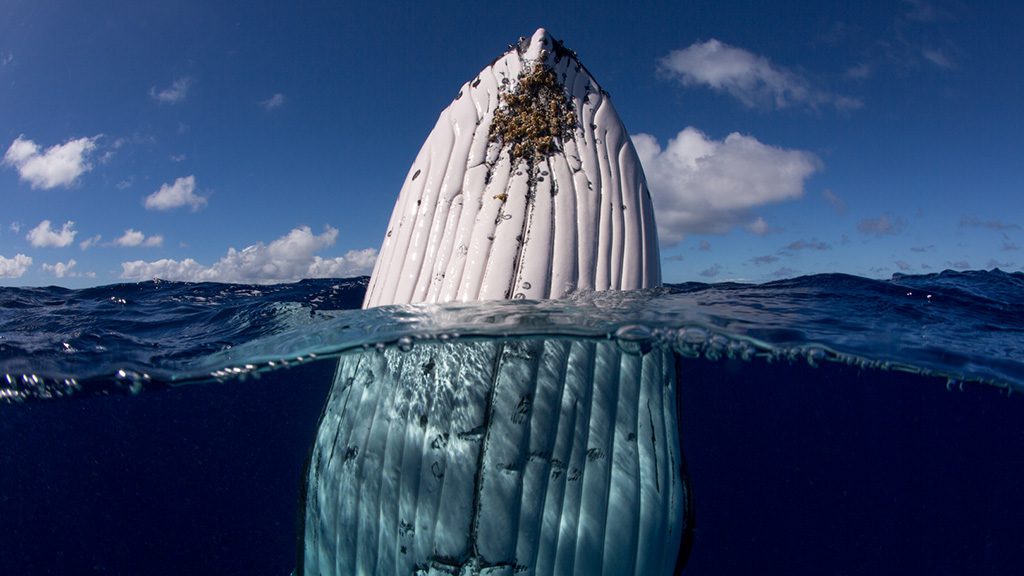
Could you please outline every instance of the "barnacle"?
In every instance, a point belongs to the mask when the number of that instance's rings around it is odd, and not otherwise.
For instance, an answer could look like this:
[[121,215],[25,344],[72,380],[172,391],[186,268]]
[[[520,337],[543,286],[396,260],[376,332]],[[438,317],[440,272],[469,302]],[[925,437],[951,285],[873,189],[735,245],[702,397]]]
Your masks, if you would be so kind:
[[577,124],[577,117],[571,102],[552,69],[541,62],[537,62],[520,72],[515,89],[499,94],[499,103],[490,128],[489,138],[507,148],[512,161],[526,160],[532,171],[537,161],[549,156],[557,150],[561,141],[569,136]]

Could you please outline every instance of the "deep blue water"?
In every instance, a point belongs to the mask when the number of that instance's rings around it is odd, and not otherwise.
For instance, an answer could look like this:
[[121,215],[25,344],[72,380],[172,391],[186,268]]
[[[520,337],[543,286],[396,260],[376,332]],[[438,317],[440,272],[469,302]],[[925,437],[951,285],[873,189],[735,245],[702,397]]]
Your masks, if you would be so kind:
[[678,352],[682,395],[681,431],[695,498],[697,530],[686,574],[1018,574],[1024,567],[1024,274],[996,270],[893,277],[885,282],[832,273],[758,285],[689,283],[651,292],[590,294],[559,302],[508,302],[437,307],[391,307],[359,312],[366,278],[265,286],[149,282],[84,289],[0,287],[0,574],[288,574],[295,565],[296,503],[305,460],[339,354],[368,347],[415,345],[417,341],[557,335],[569,338],[615,338],[626,351],[666,345]]

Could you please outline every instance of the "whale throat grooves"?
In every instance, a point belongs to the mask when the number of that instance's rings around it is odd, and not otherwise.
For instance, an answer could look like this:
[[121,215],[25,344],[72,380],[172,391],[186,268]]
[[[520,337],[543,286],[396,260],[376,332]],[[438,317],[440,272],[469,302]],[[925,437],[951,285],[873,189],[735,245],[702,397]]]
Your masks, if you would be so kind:
[[[679,407],[675,357],[665,348],[626,353],[614,341],[542,336],[523,338],[460,339],[353,352],[341,357],[310,455],[300,512],[298,575],[409,574],[648,575],[680,572],[692,533],[692,504],[678,428]],[[364,307],[400,304],[560,298],[574,291],[631,290],[658,287],[662,281],[651,197],[635,149],[608,96],[573,53],[542,30],[524,38],[461,87],[453,102],[442,112],[411,167],[397,199],[365,298]]]

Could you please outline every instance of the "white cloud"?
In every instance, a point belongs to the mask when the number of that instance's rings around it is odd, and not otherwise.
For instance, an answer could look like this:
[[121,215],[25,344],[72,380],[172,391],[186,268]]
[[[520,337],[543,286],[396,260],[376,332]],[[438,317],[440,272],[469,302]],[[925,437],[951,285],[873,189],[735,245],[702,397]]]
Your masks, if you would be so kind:
[[77,263],[75,259],[70,259],[67,263],[59,262],[52,264],[45,263],[41,265],[43,270],[52,274],[57,278],[73,277],[77,277],[81,274],[71,271],[76,267]]
[[81,241],[79,245],[82,250],[87,250],[98,243],[102,239],[102,235],[96,235],[85,240]]
[[308,277],[315,278],[345,277],[360,274],[367,274],[371,272],[377,257],[377,249],[371,248],[366,248],[359,250],[349,250],[344,256],[327,259],[315,256],[308,268]]
[[861,108],[864,103],[859,99],[835,94],[813,87],[806,78],[783,67],[777,66],[767,59],[736,47],[712,39],[706,42],[695,43],[685,49],[673,51],[659,61],[660,69],[686,86],[705,85],[717,91],[728,93],[749,107],[761,106],[783,108],[797,104],[805,105],[815,108],[826,105],[842,110]]
[[700,272],[700,275],[704,277],[713,278],[717,276],[721,273],[722,269],[721,265],[716,263],[710,267]]
[[754,234],[768,233],[768,227],[762,218],[753,219],[749,210],[762,205],[800,197],[806,179],[819,169],[820,162],[815,155],[805,151],[785,149],[764,144],[752,137],[733,133],[721,141],[710,139],[692,126],[681,131],[663,150],[656,138],[647,134],[637,134],[632,137],[650,186],[661,240],[666,246],[678,243],[686,233],[723,233],[738,225],[746,225]]
[[826,242],[821,241],[816,238],[812,238],[811,240],[803,240],[803,239],[792,242],[779,251],[783,253],[788,252],[806,250],[814,250],[818,251],[831,250],[831,245]]
[[276,93],[269,98],[260,102],[260,105],[265,109],[269,111],[283,106],[288,101],[285,95],[280,93]]
[[938,19],[942,14],[930,3],[919,0],[904,0],[904,3],[909,5],[906,15],[907,19],[920,22],[932,22]]
[[194,174],[186,177],[177,178],[173,184],[162,184],[160,189],[145,198],[145,208],[153,210],[168,210],[190,204],[194,212],[207,203],[207,198],[195,194],[195,181]]
[[150,88],[149,95],[160,103],[174,104],[184,100],[193,82],[191,78],[187,77],[182,77],[175,80],[170,87],[158,91],[155,87]]
[[9,229],[16,234],[21,232],[21,223],[16,221],[14,221],[9,225]]
[[58,145],[54,145],[42,152],[36,143],[20,135],[13,142],[5,153],[2,164],[14,167],[19,173],[21,179],[30,183],[33,188],[51,189],[60,186],[70,186],[84,173],[91,170],[92,166],[88,161],[88,156],[96,147],[96,141],[99,136],[74,139]]
[[862,233],[878,236],[889,235],[896,235],[902,232],[905,226],[905,222],[900,217],[894,217],[890,218],[888,214],[884,214],[877,218],[866,218],[861,220],[857,226],[857,230]]
[[239,250],[230,248],[225,256],[211,266],[204,266],[191,258],[181,260],[165,259],[149,262],[140,260],[122,263],[122,278],[137,280],[160,278],[168,280],[246,283],[268,283],[296,281],[303,278],[355,276],[370,273],[378,252],[374,249],[352,250],[340,257],[323,258],[314,254],[319,251],[334,244],[339,232],[329,225],[322,234],[314,235],[308,225],[294,229],[284,236],[273,241],[268,245],[258,243]]
[[72,243],[77,232],[74,229],[74,221],[66,221],[59,232],[52,229],[50,220],[44,220],[29,232],[26,237],[34,247],[66,247]]
[[770,230],[769,226],[763,217],[758,216],[756,219],[750,222],[745,226],[747,230],[756,235],[763,236],[767,234]]
[[11,258],[0,256],[0,278],[20,278],[32,264],[33,260],[32,258],[23,254],[18,254]]
[[867,79],[873,72],[873,68],[871,64],[867,63],[861,63],[847,69],[844,75],[847,78],[857,80]]
[[830,189],[825,189],[822,194],[823,198],[835,209],[838,214],[845,214],[847,207],[845,201]]
[[955,69],[956,65],[950,57],[940,49],[928,48],[922,48],[921,51],[922,56],[930,63],[940,68],[947,69]]
[[141,245],[145,238],[145,234],[139,231],[132,229],[127,229],[123,235],[114,241],[117,246],[133,247]]
[[993,230],[1018,230],[1022,227],[1015,223],[1005,221],[998,219],[983,220],[977,217],[965,215],[961,217],[960,224],[961,227],[976,227],[985,228]]
[[163,237],[159,235],[146,236],[143,232],[132,229],[127,229],[122,236],[113,241],[115,245],[125,247],[134,247],[141,246],[152,247],[161,246],[163,243]]

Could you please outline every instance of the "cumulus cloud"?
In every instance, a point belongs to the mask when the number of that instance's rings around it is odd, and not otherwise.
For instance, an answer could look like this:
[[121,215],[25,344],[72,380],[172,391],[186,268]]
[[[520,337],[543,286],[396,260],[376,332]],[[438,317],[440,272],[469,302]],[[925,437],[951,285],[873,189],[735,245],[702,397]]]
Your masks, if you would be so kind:
[[817,251],[831,250],[831,245],[816,238],[812,238],[811,240],[797,240],[785,246],[784,251],[819,250]]
[[66,247],[72,243],[77,232],[74,229],[74,221],[66,221],[59,232],[51,228],[52,225],[50,220],[44,220],[29,232],[26,237],[30,242],[33,247]]
[[285,95],[280,93],[276,93],[269,98],[258,103],[267,111],[279,108],[285,105],[287,99]]
[[977,217],[964,215],[961,219],[960,224],[961,227],[985,228],[992,230],[1016,230],[1021,228],[1019,224],[1005,222],[998,219],[983,220]]
[[95,277],[95,272],[80,273],[73,270],[77,265],[77,260],[71,259],[66,263],[62,262],[58,262],[54,264],[50,264],[46,263],[42,264],[42,269],[47,272],[58,278],[80,277],[82,276]]
[[160,235],[152,235],[147,237],[143,232],[132,229],[127,229],[122,236],[113,241],[116,246],[131,247],[135,247],[139,246],[154,247],[163,245],[163,237]]
[[822,194],[824,198],[835,210],[839,214],[845,214],[847,207],[845,201],[830,189],[826,189]]
[[0,278],[20,278],[28,269],[33,264],[33,259],[26,255],[18,253],[12,258],[7,258],[0,255]]
[[762,264],[769,264],[777,262],[780,259],[776,256],[772,255],[764,255],[751,258],[751,262],[759,266]]
[[803,193],[804,181],[820,168],[820,161],[810,152],[785,149],[764,144],[752,137],[733,133],[721,141],[710,139],[697,129],[689,127],[681,131],[663,150],[656,137],[646,134],[637,134],[632,137],[649,183],[656,212],[660,237],[664,244],[671,245],[680,241],[686,233],[722,233],[737,225],[747,225],[756,233],[765,233],[769,229],[762,219],[754,219],[750,213],[753,208],[767,204],[800,197]]
[[70,186],[84,173],[89,171],[92,167],[88,160],[89,154],[95,150],[98,136],[78,138],[64,143],[52,146],[41,152],[39,145],[20,134],[13,142],[5,153],[2,164],[13,167],[17,170],[21,179],[30,183],[32,188],[50,189],[60,186]]
[[801,104],[813,108],[829,106],[842,110],[855,109],[863,106],[863,102],[856,98],[834,94],[815,87],[803,76],[773,63],[767,59],[742,49],[712,39],[705,42],[697,42],[684,49],[673,51],[659,61],[659,70],[686,86],[703,85],[720,92],[728,93],[748,107],[773,107],[779,109]]
[[934,48],[921,48],[921,54],[924,59],[937,67],[945,69],[955,69],[956,65],[951,58],[945,52],[940,49]]
[[903,229],[905,225],[904,221],[897,217],[891,218],[887,215],[883,215],[877,218],[867,218],[860,221],[857,226],[857,230],[862,233],[878,236],[899,234]]
[[102,239],[102,235],[96,235],[80,242],[79,245],[82,250],[87,250],[98,243]]
[[177,178],[173,184],[163,184],[158,191],[154,192],[145,198],[144,204],[147,209],[156,210],[168,210],[188,205],[195,211],[207,204],[207,198],[195,194],[195,179],[194,174],[186,177]]
[[931,4],[922,0],[904,0],[907,10],[905,16],[907,19],[920,22],[932,22],[939,18],[941,13]]
[[788,267],[781,267],[773,272],[772,271],[772,276],[778,278],[789,278],[793,277],[797,275],[799,271],[795,269]]
[[848,68],[844,75],[846,77],[852,79],[859,80],[867,78],[872,74],[873,70],[871,65],[867,63],[862,63]]
[[721,271],[721,267],[719,264],[715,264],[700,272],[700,276],[711,278],[715,277],[719,275]]
[[339,232],[329,225],[322,234],[315,235],[307,225],[295,229],[267,245],[258,243],[239,250],[230,248],[225,256],[211,266],[205,266],[190,258],[182,260],[165,259],[149,262],[140,260],[122,263],[122,279],[145,280],[156,278],[171,280],[243,283],[271,283],[296,281],[303,278],[340,277],[366,274],[371,271],[377,255],[376,249],[350,250],[343,256],[332,258],[324,258],[314,254],[319,251],[334,244]]
[[754,234],[762,236],[768,234],[770,228],[764,218],[759,216],[751,222],[746,225],[747,230]]
[[150,87],[149,96],[160,103],[173,104],[183,101],[187,96],[189,90],[193,82],[191,78],[187,77],[182,77],[173,81],[171,86],[158,91],[155,87]]

